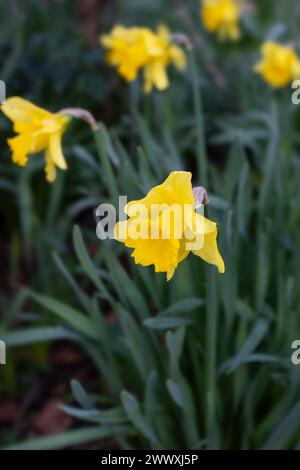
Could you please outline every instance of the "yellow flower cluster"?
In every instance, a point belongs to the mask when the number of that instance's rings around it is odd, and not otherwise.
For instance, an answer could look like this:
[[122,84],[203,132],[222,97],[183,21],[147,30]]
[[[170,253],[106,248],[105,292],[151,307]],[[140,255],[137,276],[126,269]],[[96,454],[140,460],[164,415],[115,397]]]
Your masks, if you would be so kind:
[[223,40],[225,39],[236,40],[240,38],[239,21],[242,12],[241,3],[237,0],[202,0],[201,7],[201,14],[203,23],[207,30],[218,34],[219,38]]
[[[116,225],[115,232],[116,239],[123,243],[128,247],[134,249],[132,256],[137,264],[144,266],[154,265],[156,272],[166,272],[168,281],[172,278],[177,267],[191,252],[205,261],[218,267],[220,274],[225,271],[224,263],[217,246],[217,227],[215,223],[195,211],[195,200],[192,188],[190,172],[176,171],[171,173],[162,184],[151,189],[146,197],[137,201],[133,201],[127,204],[125,211],[129,218],[125,221],[121,221]],[[180,219],[176,218],[173,211],[174,205],[184,216]],[[150,217],[153,206],[162,208],[155,215]]]
[[[300,59],[292,46],[288,45],[282,45],[272,41],[268,41],[263,44],[261,49],[262,59],[255,65],[254,70],[261,75],[266,82],[271,86],[275,88],[286,86],[293,80],[300,78]],[[207,30],[218,34],[220,39],[226,39],[237,40],[240,36],[239,21],[243,11],[245,4],[243,0],[201,0],[201,15],[203,23]]]
[[119,74],[129,82],[135,80],[140,70],[144,70],[144,78],[145,80],[144,89],[146,93],[150,93],[154,87],[160,90],[164,90],[168,87],[169,83],[166,69],[170,64],[174,64],[179,70],[184,70],[186,66],[186,58],[182,49],[173,43],[169,30],[165,26],[160,26],[156,33],[147,28],[141,27],[136,27],[128,28],[121,26],[115,26],[110,34],[101,37],[101,43],[107,50],[106,60],[111,65],[117,68]]
[[14,130],[18,135],[7,140],[12,153],[13,162],[21,166],[25,166],[28,160],[28,155],[45,150],[45,167],[46,177],[49,182],[54,182],[56,175],[56,167],[65,170],[67,167],[62,151],[61,143],[62,135],[68,124],[70,119],[67,115],[53,114],[35,105],[28,101],[18,97],[13,97],[8,99],[1,104],[1,108],[3,112],[14,124]]
[[263,44],[261,51],[262,55],[262,60],[255,65],[255,71],[261,75],[272,87],[276,88],[285,86],[291,82],[292,80],[300,78],[300,60],[293,47],[279,44],[271,41],[268,41]]

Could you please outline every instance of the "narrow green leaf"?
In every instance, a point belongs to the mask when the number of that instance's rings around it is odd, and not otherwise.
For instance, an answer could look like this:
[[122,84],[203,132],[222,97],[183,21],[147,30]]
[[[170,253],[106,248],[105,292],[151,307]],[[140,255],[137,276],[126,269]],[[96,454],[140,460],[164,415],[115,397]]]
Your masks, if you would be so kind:
[[[118,315],[125,335],[126,343],[130,352],[131,352],[132,360],[135,364],[142,377],[146,380],[148,374],[154,367],[154,361],[153,352],[147,339],[144,333],[139,327],[134,319],[123,309],[119,306],[117,310]],[[143,351],[143,354],[140,352]]]
[[153,430],[149,425],[145,419],[140,409],[140,405],[134,396],[124,390],[121,395],[121,399],[123,406],[125,412],[128,418],[144,437],[145,437],[151,442],[159,446],[160,444]]
[[237,355],[232,360],[228,369],[228,374],[232,373],[235,370],[243,363],[247,362],[250,355],[257,347],[260,343],[268,330],[270,324],[270,320],[266,318],[262,318],[258,320],[249,336],[248,337],[244,345]]
[[299,400],[286,416],[282,419],[280,423],[274,430],[265,443],[262,448],[264,450],[278,450],[282,449],[287,442],[299,431],[300,427],[300,403]]
[[72,393],[73,393],[75,399],[80,406],[86,410],[93,409],[94,407],[92,402],[90,398],[81,384],[77,380],[73,379],[70,384],[71,384]]
[[90,258],[83,240],[82,234],[78,226],[74,226],[73,231],[73,240],[75,251],[83,269],[90,279],[101,292],[103,292],[106,298],[112,300],[110,295],[107,290],[100,278]]
[[94,329],[92,321],[79,311],[52,298],[31,292],[30,295],[34,300],[44,307],[69,324],[73,328],[77,331],[93,339],[98,339],[98,333]]
[[183,399],[181,391],[180,386],[170,379],[166,382],[168,390],[171,396],[174,401],[180,408],[184,409],[184,406]]
[[6,343],[8,347],[12,347],[23,346],[30,344],[55,340],[67,339],[74,340],[78,340],[80,339],[77,335],[70,331],[62,327],[56,326],[58,327],[41,327],[29,328],[22,330],[4,334],[1,335],[1,339]]
[[173,316],[182,313],[186,313],[198,308],[204,305],[205,301],[202,299],[196,297],[193,297],[185,299],[176,302],[170,306],[166,309],[161,311],[159,315],[161,316],[165,316],[169,315]]
[[61,449],[72,446],[83,445],[89,442],[98,441],[110,437],[115,433],[126,435],[129,431],[127,427],[120,427],[113,430],[108,428],[96,426],[98,427],[93,427],[83,428],[62,433],[47,437],[40,438],[18,443],[4,449],[2,450],[40,450]]
[[152,329],[163,330],[174,328],[177,328],[181,326],[185,326],[190,325],[194,323],[191,319],[180,317],[160,315],[156,315],[158,316],[151,318],[144,321],[144,325],[148,328]]

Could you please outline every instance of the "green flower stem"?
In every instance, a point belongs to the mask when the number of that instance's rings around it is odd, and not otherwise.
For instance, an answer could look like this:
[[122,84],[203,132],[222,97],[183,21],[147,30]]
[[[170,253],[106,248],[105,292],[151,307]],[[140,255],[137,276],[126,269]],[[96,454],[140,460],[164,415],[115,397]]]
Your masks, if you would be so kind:
[[98,127],[93,130],[93,133],[96,145],[97,150],[103,169],[105,180],[107,184],[107,188],[110,195],[114,204],[117,204],[119,194],[115,177],[110,159],[105,141],[105,136],[103,126],[100,122]]
[[[215,267],[208,265],[205,267],[206,275],[206,328],[205,335],[206,339],[205,346],[205,409],[205,425],[206,437],[209,449],[212,444],[211,439],[213,428],[215,422],[216,408],[216,387],[217,340],[218,318],[218,298],[216,272]],[[207,206],[206,213],[206,217],[210,218],[210,208]]]
[[275,101],[271,103],[270,120],[270,137],[268,145],[266,151],[264,168],[263,173],[263,178],[260,186],[259,207],[259,215],[262,222],[264,221],[266,212],[270,207],[271,198],[272,190],[274,183],[274,178],[276,167],[278,163],[278,154],[280,143],[279,115],[278,112],[278,105]]
[[194,102],[195,109],[196,125],[197,149],[198,174],[198,178],[202,185],[206,186],[208,181],[207,158],[205,143],[202,100],[201,91],[199,83],[199,75],[197,70],[197,66],[195,54],[193,49],[190,49],[189,52],[190,63]]
[[216,280],[216,274],[212,267],[208,266],[206,267],[207,275],[207,304],[206,315],[207,313],[206,322],[206,342],[205,381],[205,401],[206,423],[206,435],[208,440],[211,431],[215,415],[216,391],[216,384],[215,380],[216,374],[216,354],[217,332],[217,303]]

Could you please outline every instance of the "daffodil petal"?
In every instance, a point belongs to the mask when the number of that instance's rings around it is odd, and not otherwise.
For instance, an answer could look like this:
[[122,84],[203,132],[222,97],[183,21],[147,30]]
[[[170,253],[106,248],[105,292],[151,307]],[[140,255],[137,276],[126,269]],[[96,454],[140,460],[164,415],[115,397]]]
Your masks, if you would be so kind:
[[46,149],[45,154],[45,172],[47,181],[50,183],[54,182],[54,181],[56,178],[56,168],[49,151],[49,149]]
[[1,104],[1,108],[3,112],[9,119],[15,123],[22,124],[31,124],[37,121],[48,119],[52,114],[45,110],[22,98],[16,97],[9,98]]
[[7,140],[9,146],[12,152],[12,158],[13,162],[21,166],[25,166],[28,160],[28,155],[30,151],[31,147],[32,138],[32,134],[28,133],[26,134],[22,134]]
[[162,91],[167,89],[169,85],[169,82],[166,70],[166,66],[163,62],[157,61],[158,62],[154,62],[151,66],[152,71],[151,73],[153,82],[158,90]]
[[62,137],[60,133],[55,133],[50,136],[48,149],[49,157],[58,168],[65,170],[67,167],[67,165],[63,155],[61,144],[61,137]]
[[217,230],[204,234],[204,241],[202,249],[192,251],[194,255],[198,256],[207,262],[211,264],[216,265],[220,273],[225,273],[225,267],[224,262],[219,252],[217,244]]
[[172,61],[177,68],[182,71],[186,69],[187,64],[186,57],[184,53],[180,48],[176,46],[171,46],[170,49],[169,54]]
[[125,208],[125,213],[130,216],[133,211],[134,211],[137,204],[145,206],[145,211],[149,213],[151,209],[151,204],[172,204],[177,203],[190,205],[194,204],[194,198],[191,181],[192,175],[190,172],[182,171],[175,171],[170,173],[170,174],[162,184],[151,189],[145,197],[139,200],[129,202]]
[[179,240],[164,240],[160,239],[156,240],[149,239],[147,240],[139,240],[131,256],[134,258],[136,264],[140,264],[143,266],[147,266],[154,265],[155,272],[168,272],[171,270],[176,268],[178,263],[178,258]]

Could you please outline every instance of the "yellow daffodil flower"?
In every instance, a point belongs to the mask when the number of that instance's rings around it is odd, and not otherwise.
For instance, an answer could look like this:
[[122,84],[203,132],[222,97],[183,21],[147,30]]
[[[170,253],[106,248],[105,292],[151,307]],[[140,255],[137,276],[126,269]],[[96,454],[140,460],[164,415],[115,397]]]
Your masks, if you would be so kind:
[[277,42],[267,41],[261,48],[262,57],[261,61],[256,64],[254,70],[262,76],[266,82],[268,82],[272,87],[277,88],[285,86],[295,79],[300,78],[300,61],[293,47],[276,43]]
[[57,114],[53,114],[43,109],[36,106],[28,101],[18,97],[13,97],[8,99],[1,104],[1,108],[3,112],[14,124],[14,130],[18,135],[15,137],[8,139],[8,144],[12,152],[12,158],[13,162],[21,166],[25,166],[28,160],[28,155],[32,154],[45,150],[45,158],[46,162],[45,166],[46,178],[49,182],[54,182],[56,175],[56,167],[65,170],[67,165],[62,152],[61,141],[63,133],[70,120],[68,116]]
[[111,65],[117,68],[119,74],[128,81],[132,81],[135,80],[140,69],[144,66],[148,59],[148,55],[146,45],[146,37],[152,34],[147,28],[142,28],[136,27],[128,28],[118,25],[113,28],[110,34],[104,35],[100,38],[101,43],[108,51],[106,55],[106,61]]
[[145,82],[144,89],[146,93],[151,92],[154,87],[161,91],[167,89],[169,85],[169,82],[166,70],[169,64],[175,65],[177,69],[183,71],[186,67],[186,58],[182,49],[172,43],[172,42],[169,30],[164,26],[160,26],[157,31],[157,34],[152,34],[146,38],[146,45],[148,53],[148,60],[144,67],[144,72]]
[[140,70],[144,69],[145,83],[144,89],[147,94],[155,87],[159,90],[165,90],[169,85],[166,69],[168,65],[173,64],[180,70],[184,70],[186,66],[186,60],[185,55],[181,48],[175,45],[167,28],[163,26],[159,27],[156,33],[147,28],[136,27],[130,28],[126,28],[122,26],[115,26],[110,34],[101,37],[101,43],[108,51],[106,57],[107,62],[111,65],[117,68],[119,74],[125,79],[130,82],[136,79]]
[[115,228],[115,238],[134,250],[132,256],[137,264],[144,266],[154,265],[156,272],[166,272],[168,281],[172,278],[176,268],[191,252],[209,263],[217,266],[220,273],[225,271],[224,263],[217,246],[217,225],[200,214],[196,212],[196,205],[191,182],[192,176],[190,172],[176,171],[171,173],[162,184],[151,189],[145,198],[128,203],[124,209],[129,218],[118,223]]
[[240,38],[239,20],[241,13],[241,3],[237,0],[202,0],[201,7],[201,15],[203,23],[206,29],[211,32],[217,33],[220,39],[225,40],[225,39],[236,40]]

